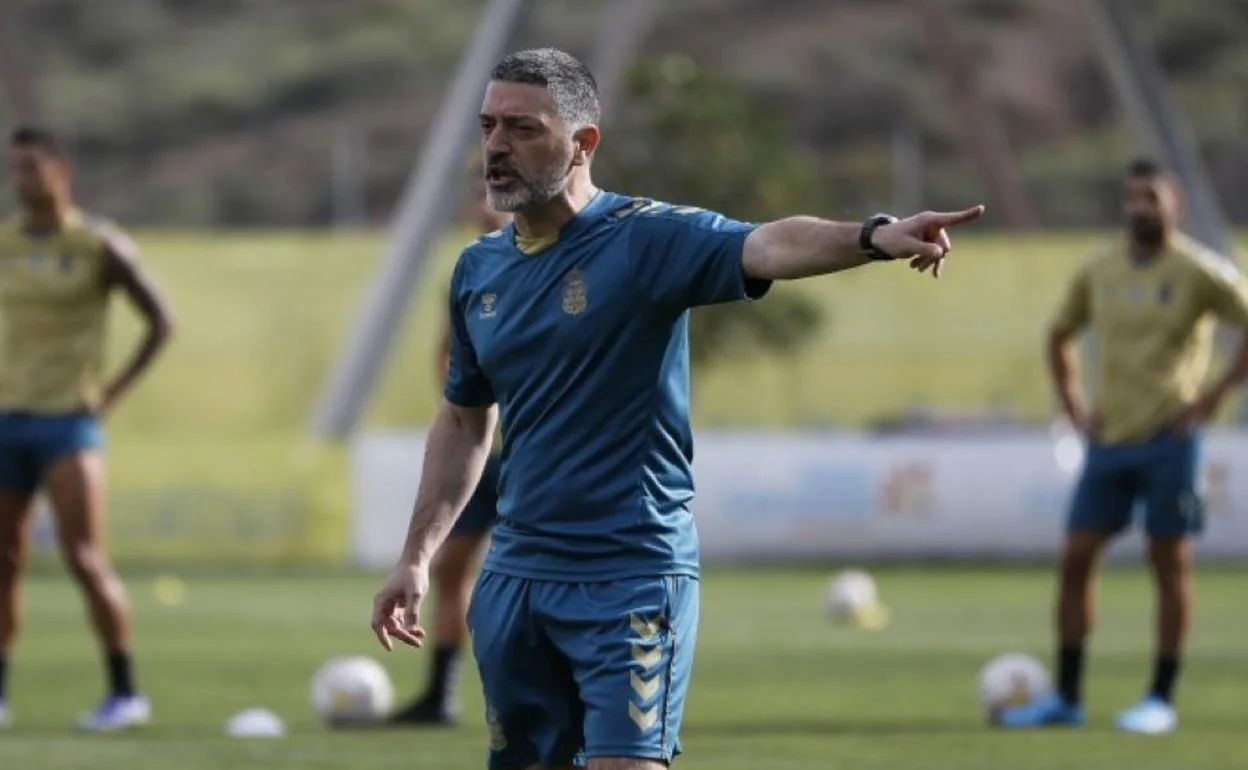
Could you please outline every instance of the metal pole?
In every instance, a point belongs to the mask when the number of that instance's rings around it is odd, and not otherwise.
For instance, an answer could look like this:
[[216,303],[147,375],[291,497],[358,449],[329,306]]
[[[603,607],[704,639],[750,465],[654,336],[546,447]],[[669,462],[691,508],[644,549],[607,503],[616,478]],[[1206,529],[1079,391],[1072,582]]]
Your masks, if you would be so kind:
[[1174,173],[1184,190],[1187,200],[1188,226],[1191,234],[1228,258],[1232,258],[1235,250],[1230,228],[1215,190],[1178,110],[1168,96],[1163,75],[1138,35],[1131,9],[1121,0],[1084,0],[1084,6],[1096,35],[1100,54],[1123,107],[1130,127],[1140,143],[1159,155]]
[[21,9],[18,0],[0,0],[0,82],[8,96],[8,100],[19,122],[39,123],[44,119],[35,75],[22,46],[24,40],[22,32]]
[[356,325],[332,369],[314,415],[313,431],[323,438],[345,438],[353,431],[388,353],[424,265],[448,217],[452,203],[463,183],[463,157],[471,136],[483,89],[492,66],[501,58],[526,10],[527,0],[490,0],[471,44],[461,60],[459,70],[443,102],[414,173],[403,194],[383,262],[370,289]]

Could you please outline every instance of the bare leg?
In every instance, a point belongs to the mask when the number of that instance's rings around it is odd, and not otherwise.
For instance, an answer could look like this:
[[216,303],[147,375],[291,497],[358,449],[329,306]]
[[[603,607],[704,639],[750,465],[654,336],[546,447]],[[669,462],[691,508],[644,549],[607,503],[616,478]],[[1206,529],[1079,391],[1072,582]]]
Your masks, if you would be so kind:
[[434,567],[433,582],[436,587],[436,601],[434,639],[438,647],[461,647],[467,639],[466,617],[480,554],[486,539],[485,533],[466,535],[459,535],[448,538],[440,549]]
[[21,614],[21,592],[20,579],[29,553],[29,522],[33,505],[33,494],[4,491],[0,493],[0,658],[7,655],[16,636]]
[[21,589],[20,580],[29,551],[29,523],[33,500],[33,494],[0,490],[0,700],[4,699],[6,693],[9,653],[16,636],[21,616]]
[[134,694],[130,680],[128,656],[131,648],[130,606],[126,593],[105,552],[105,474],[103,456],[97,452],[89,451],[68,456],[54,463],[46,474],[45,486],[56,514],[59,541],[64,560],[83,591],[92,624],[100,643],[110,660],[111,689],[118,695]]
[[1193,570],[1193,559],[1190,539],[1186,537],[1150,539],[1149,556],[1154,575],[1157,594],[1157,658],[1155,675],[1151,694],[1166,701],[1170,701],[1190,623],[1192,607],[1191,577]]
[[1059,690],[1068,703],[1080,703],[1082,698],[1083,649],[1092,628],[1094,617],[1094,579],[1102,554],[1112,535],[1096,531],[1076,531],[1067,536],[1061,559],[1057,609],[1057,621],[1059,648]]
[[423,694],[414,703],[394,715],[392,722],[396,724],[448,724],[456,721],[455,693],[463,648],[467,639],[466,616],[480,555],[487,536],[486,532],[451,535],[439,549],[433,569],[432,580],[435,594],[434,647],[429,681]]

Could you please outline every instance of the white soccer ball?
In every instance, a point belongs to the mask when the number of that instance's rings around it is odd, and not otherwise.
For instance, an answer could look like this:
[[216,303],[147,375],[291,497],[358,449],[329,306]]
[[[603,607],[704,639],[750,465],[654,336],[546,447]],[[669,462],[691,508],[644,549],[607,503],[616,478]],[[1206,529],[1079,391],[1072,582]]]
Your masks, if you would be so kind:
[[860,570],[846,570],[837,574],[830,583],[827,599],[827,612],[834,619],[841,621],[849,621],[871,611],[880,605],[875,581],[869,574]]
[[978,679],[978,695],[981,707],[988,718],[993,721],[1006,708],[1028,705],[1049,692],[1050,682],[1048,671],[1042,663],[1030,655],[1019,653],[1002,654],[991,660],[981,669]]
[[385,669],[373,659],[361,656],[333,658],[318,669],[312,680],[311,695],[312,704],[318,715],[329,724],[360,724],[380,721],[391,711],[394,698],[393,685]]

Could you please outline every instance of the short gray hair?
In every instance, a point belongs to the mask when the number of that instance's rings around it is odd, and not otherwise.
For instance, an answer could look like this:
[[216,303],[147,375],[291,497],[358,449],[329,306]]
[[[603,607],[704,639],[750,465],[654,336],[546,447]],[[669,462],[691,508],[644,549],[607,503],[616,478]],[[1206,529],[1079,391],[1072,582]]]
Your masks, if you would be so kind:
[[495,66],[490,75],[492,81],[536,85],[546,88],[552,94],[559,118],[574,128],[598,123],[601,115],[597,84],[591,71],[582,61],[563,51],[552,48],[523,50],[508,55]]

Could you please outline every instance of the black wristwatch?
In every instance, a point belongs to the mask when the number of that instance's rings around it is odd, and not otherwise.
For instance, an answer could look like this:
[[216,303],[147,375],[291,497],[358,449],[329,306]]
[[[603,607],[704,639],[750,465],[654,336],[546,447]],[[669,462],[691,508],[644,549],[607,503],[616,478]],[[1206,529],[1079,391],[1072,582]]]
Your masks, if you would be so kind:
[[897,258],[877,248],[872,242],[875,230],[882,226],[897,222],[899,218],[883,213],[871,216],[863,222],[860,232],[859,241],[860,248],[865,255],[872,260],[885,261],[896,259]]

